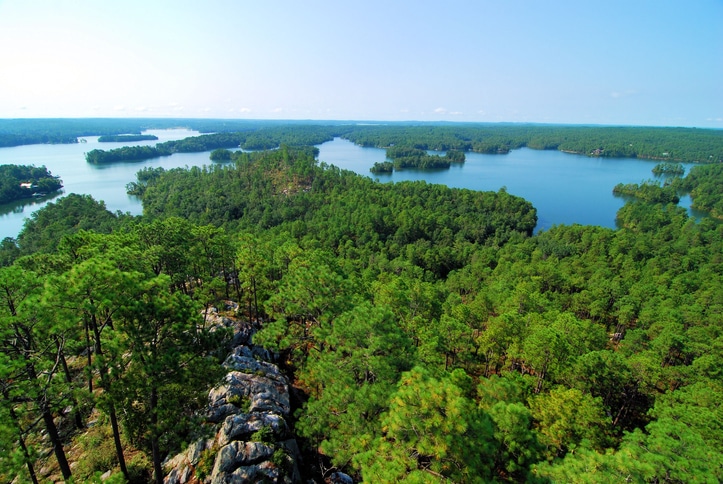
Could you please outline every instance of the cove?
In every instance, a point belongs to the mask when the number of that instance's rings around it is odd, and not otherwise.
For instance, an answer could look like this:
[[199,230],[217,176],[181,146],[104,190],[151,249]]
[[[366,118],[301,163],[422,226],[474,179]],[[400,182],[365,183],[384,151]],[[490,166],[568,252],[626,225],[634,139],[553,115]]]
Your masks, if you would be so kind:
[[0,240],[6,237],[16,237],[22,228],[26,218],[52,200],[69,193],[88,194],[97,200],[103,200],[110,211],[128,212],[134,215],[142,214],[142,206],[140,200],[133,196],[127,195],[125,185],[136,179],[135,174],[141,169],[148,166],[169,169],[178,167],[207,165],[211,163],[208,152],[198,153],[181,153],[170,156],[137,162],[119,163],[104,165],[93,165],[85,161],[85,153],[94,149],[108,150],[130,145],[148,145],[153,146],[157,143],[181,139],[192,136],[199,136],[199,132],[186,129],[165,129],[163,130],[149,130],[142,133],[157,135],[158,140],[135,142],[116,142],[100,143],[97,136],[82,138],[81,142],[74,144],[38,144],[4,148],[0,148],[0,165],[7,164],[45,166],[55,175],[62,179],[64,187],[61,193],[37,200],[17,202],[0,206]]
[[[371,174],[369,170],[375,162],[383,162],[386,158],[385,149],[360,147],[346,140],[338,139],[319,145],[319,160],[385,182],[414,181],[423,180],[429,183],[443,184],[453,188],[464,188],[482,191],[496,191],[504,187],[511,194],[525,198],[537,209],[538,219],[537,231],[548,229],[554,225],[565,224],[595,225],[614,228],[616,212],[624,205],[625,200],[612,195],[613,187],[619,183],[636,183],[653,178],[652,169],[659,162],[630,158],[595,158],[549,150],[516,149],[506,154],[466,153],[466,162],[462,164],[453,164],[449,170],[403,170],[388,174]],[[686,196],[681,199],[680,205],[689,209],[691,199]],[[692,164],[684,164],[687,173]]]

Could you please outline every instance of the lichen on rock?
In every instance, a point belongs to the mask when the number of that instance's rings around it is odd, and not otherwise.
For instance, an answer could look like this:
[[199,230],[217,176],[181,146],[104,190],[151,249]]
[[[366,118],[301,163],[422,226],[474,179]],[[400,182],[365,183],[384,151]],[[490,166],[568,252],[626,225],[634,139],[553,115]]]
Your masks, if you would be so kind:
[[224,327],[234,327],[235,333],[233,340],[235,345],[223,364],[228,371],[223,380],[209,392],[208,405],[205,416],[207,423],[213,427],[213,437],[200,439],[193,443],[183,452],[167,460],[165,464],[165,484],[222,484],[260,482],[284,483],[293,484],[301,481],[298,465],[300,454],[295,440],[290,433],[286,422],[291,410],[288,379],[272,361],[272,356],[266,349],[252,345],[254,325],[241,323],[227,315],[221,316],[215,308],[210,308],[206,314],[207,323]]

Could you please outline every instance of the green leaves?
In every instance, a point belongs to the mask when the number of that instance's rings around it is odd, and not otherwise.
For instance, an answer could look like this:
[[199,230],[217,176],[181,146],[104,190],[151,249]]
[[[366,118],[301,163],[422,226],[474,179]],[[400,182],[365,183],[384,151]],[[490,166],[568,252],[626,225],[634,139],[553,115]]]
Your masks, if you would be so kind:
[[605,415],[600,399],[596,399],[577,390],[559,387],[554,389],[548,394],[537,395],[530,399],[530,408],[540,435],[540,442],[547,447],[547,453],[550,458],[560,456],[580,445],[587,446],[597,449],[603,449],[607,442],[607,433],[610,426],[610,418]]
[[480,412],[458,387],[446,379],[438,380],[431,377],[422,369],[418,367],[403,375],[397,386],[397,391],[391,396],[389,410],[382,422],[383,436],[376,440],[372,449],[358,458],[365,482],[440,482],[447,479],[459,482],[486,482],[491,474],[491,458],[494,453],[493,428],[490,418]]
[[409,339],[399,328],[390,311],[364,303],[337,317],[333,322],[314,331],[321,349],[310,354],[298,376],[301,383],[309,389],[311,397],[298,424],[299,431],[303,435],[321,440],[322,449],[336,462],[341,465],[348,464],[358,454],[368,449],[372,439],[379,435],[379,417],[386,407],[389,396],[402,372],[411,368],[414,361],[414,353]]
[[723,459],[719,450],[721,445],[721,414],[720,385],[709,386],[697,384],[665,395],[657,402],[652,414],[658,418],[646,426],[645,431],[637,429],[624,437],[618,450],[609,449],[603,453],[583,448],[577,449],[555,465],[536,465],[535,474],[549,478],[554,481],[575,482],[613,482],[623,480],[638,482],[682,482],[700,483],[719,482],[723,476]]

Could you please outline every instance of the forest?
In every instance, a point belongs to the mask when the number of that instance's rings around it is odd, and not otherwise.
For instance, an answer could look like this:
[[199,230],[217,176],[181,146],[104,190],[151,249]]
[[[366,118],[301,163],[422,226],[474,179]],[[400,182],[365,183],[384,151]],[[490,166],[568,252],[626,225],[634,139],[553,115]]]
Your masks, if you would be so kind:
[[[183,120],[161,120],[137,120],[135,125],[122,124],[116,127],[130,129],[132,125],[142,129],[161,126],[185,126],[202,132],[215,128],[215,132],[185,139],[158,144],[155,152],[145,153],[146,159],[178,152],[197,152],[217,149],[240,148],[247,150],[277,149],[280,145],[297,146],[317,145],[339,136],[362,146],[442,151],[459,155],[469,152],[504,154],[511,150],[526,147],[531,149],[556,150],[589,156],[614,158],[627,157],[660,160],[672,166],[679,162],[702,163],[723,163],[722,135],[720,130],[707,129],[517,124],[485,124],[459,123],[446,125],[391,123],[380,125],[361,125],[352,123],[328,122],[324,124],[300,122]],[[95,160],[120,161],[137,160],[131,152],[118,151],[129,147],[116,150],[96,150]],[[445,165],[444,161],[429,158],[423,165]],[[0,146],[11,146],[2,144],[4,124],[0,119]],[[68,128],[62,135],[85,132]],[[49,136],[48,131],[35,128],[39,136]],[[389,170],[390,166],[380,163],[376,170]],[[101,128],[110,129],[115,126],[102,123]],[[47,142],[28,138],[27,142]],[[5,136],[16,136],[11,131]],[[93,127],[91,119],[86,121]]]
[[58,176],[54,176],[43,166],[39,167],[20,165],[0,165],[0,204],[7,203],[57,191],[62,188],[62,181]]
[[[300,141],[340,135],[381,146],[402,145],[420,150],[439,149],[449,132],[441,128],[328,127],[322,134],[310,126],[297,131],[275,126],[254,134],[254,144],[273,143],[283,135],[300,140],[269,151],[228,153],[229,162],[202,168],[141,170],[127,190],[143,199],[144,212],[138,217],[109,212],[99,200],[72,194],[34,213],[17,238],[0,243],[0,478],[5,481],[92,480],[111,470],[110,482],[162,482],[162,461],[195,440],[205,426],[199,416],[209,389],[218,381],[219,350],[229,335],[209,331],[200,315],[230,299],[239,303],[239,316],[263,323],[253,341],[275,352],[294,389],[294,431],[304,456],[304,478],[321,482],[333,471],[345,472],[357,482],[719,482],[723,477],[723,383],[719,366],[723,358],[723,226],[714,220],[723,200],[721,163],[701,165],[659,187],[690,192],[695,204],[714,215],[697,221],[673,203],[642,194],[655,190],[629,186],[630,199],[617,214],[619,229],[563,225],[532,235],[538,218],[532,204],[505,191],[477,192],[418,182],[380,183],[316,160],[319,150]],[[668,153],[720,153],[720,135],[707,145],[666,149]],[[391,136],[395,129],[410,134],[406,144]],[[514,149],[511,138],[494,150]]]
[[687,162],[710,163],[723,161],[723,149],[721,145],[722,131],[690,128],[618,127],[610,126],[577,126],[522,124],[460,124],[447,125],[411,126],[396,125],[354,126],[340,136],[362,146],[387,147],[401,145],[427,150],[445,151],[450,150],[470,151],[482,153],[501,154],[523,147],[534,149],[556,150],[596,157],[624,157],[641,158],[674,162]]
[[408,168],[424,170],[429,169],[448,169],[452,163],[464,163],[465,159],[464,152],[456,150],[449,150],[442,156],[435,154],[430,154],[425,150],[414,148],[407,146],[395,146],[386,149],[386,158],[393,161],[378,162],[374,164],[370,170],[373,173],[391,172]]
[[106,135],[98,137],[98,142],[126,142],[147,141],[158,140],[158,137],[154,135],[132,134],[123,134],[119,135]]

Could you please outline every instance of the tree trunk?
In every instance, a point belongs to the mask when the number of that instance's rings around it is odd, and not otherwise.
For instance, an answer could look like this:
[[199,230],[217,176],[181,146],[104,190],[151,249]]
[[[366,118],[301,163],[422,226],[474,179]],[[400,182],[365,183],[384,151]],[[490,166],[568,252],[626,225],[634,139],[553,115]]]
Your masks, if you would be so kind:
[[254,301],[255,311],[255,322],[257,326],[259,322],[258,318],[259,318],[258,302],[257,297],[257,295],[256,282],[255,277],[252,276],[253,288]]
[[[37,398],[36,402],[39,408],[58,463],[65,480],[70,479],[72,473],[64,451],[57,427],[56,426],[44,395],[40,394]],[[26,369],[29,379],[34,382],[37,380],[37,374],[34,365],[29,362],[26,365]]]
[[[59,359],[65,375],[66,382],[72,385],[72,376],[69,369],[67,362],[64,356],[62,345],[60,340],[56,335],[55,340]],[[76,429],[81,429],[84,427],[81,414],[78,405],[76,398],[72,398],[71,401],[73,405],[73,411]]]
[[34,468],[33,464],[30,458],[29,452],[25,443],[24,439],[21,434],[19,437],[19,444],[23,453],[30,476],[33,484],[39,484]]
[[90,340],[89,328],[89,324],[87,320],[85,322],[86,350],[87,352],[88,384],[88,389],[91,395],[93,391],[92,356],[92,352]]
[[72,473],[63,448],[58,431],[51,414],[45,402],[41,402],[42,416],[44,422],[58,463],[63,476],[66,481],[70,479]]
[[[23,436],[23,431],[20,425],[18,417],[12,405],[10,405],[9,412],[11,417],[15,423],[18,431],[18,439],[20,447],[23,453],[28,470],[33,484],[38,484],[37,478],[32,461]],[[9,396],[4,392],[4,397],[9,400]]]
[[122,444],[120,439],[119,428],[116,414],[114,404],[111,402],[110,404],[109,413],[116,452],[118,458],[119,464],[120,469],[126,479],[129,480],[129,475],[128,473],[124,456]]
[[157,418],[158,396],[156,388],[155,387],[151,389],[150,400],[151,436],[152,457],[156,484],[163,484],[164,477],[162,467],[160,451],[158,443]]
[[535,394],[539,394],[542,390],[544,379],[546,375],[546,371],[547,365],[545,365],[542,370],[538,376],[537,384],[534,392]]
[[[112,400],[109,400],[108,410],[108,414],[110,418],[115,447],[120,469],[126,480],[130,480],[126,466],[120,435],[118,422],[114,404]],[[101,336],[100,331],[95,314],[91,315],[91,326],[95,339],[95,348],[96,358],[100,358],[103,353]],[[111,386],[108,377],[108,368],[104,363],[98,370],[99,372],[100,384],[105,392],[109,392]]]

